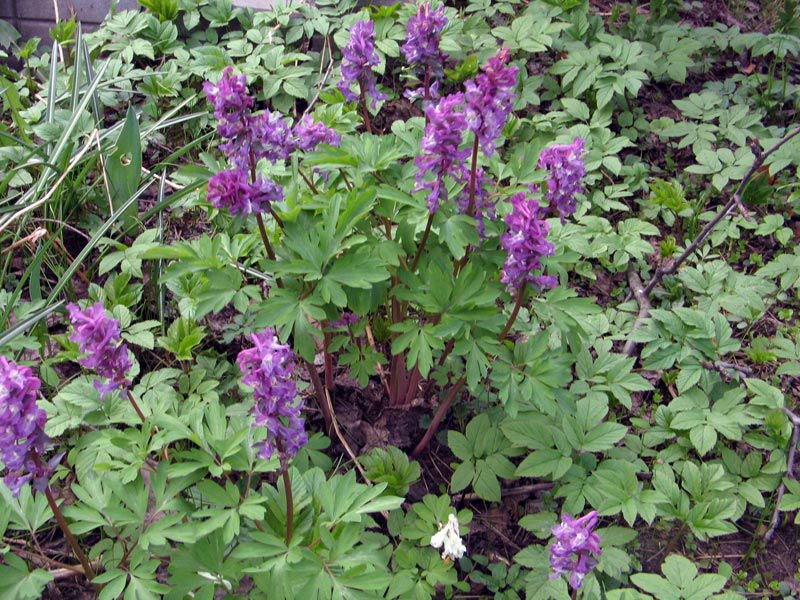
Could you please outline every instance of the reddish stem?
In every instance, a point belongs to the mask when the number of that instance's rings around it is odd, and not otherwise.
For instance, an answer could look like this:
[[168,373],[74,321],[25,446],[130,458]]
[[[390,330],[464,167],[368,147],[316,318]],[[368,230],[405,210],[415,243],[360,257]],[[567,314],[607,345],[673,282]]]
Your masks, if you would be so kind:
[[466,381],[463,375],[453,386],[445,399],[439,406],[435,414],[431,423],[420,441],[411,454],[410,458],[415,459],[426,449],[444,417],[449,407]]
[[284,450],[283,444],[281,438],[276,438],[276,445],[279,455],[286,500],[286,514],[287,518],[286,529],[285,542],[288,547],[293,537],[293,510],[293,496],[290,478],[288,472],[288,458]]
[[49,505],[60,528],[72,549],[82,566],[85,574],[89,580],[95,579],[95,573],[88,559],[70,529],[62,513],[59,508],[48,484],[45,488],[45,495]]
[[[262,215],[260,213],[256,213],[256,219],[260,235],[269,259],[275,261],[276,257],[268,238]],[[279,278],[275,279],[276,284],[279,288],[283,288],[283,281]]]
[[415,271],[427,242],[431,230],[432,224],[434,217],[434,213],[431,213],[428,218],[423,234],[423,235],[412,263],[409,269],[412,273]]
[[[332,356],[329,350],[332,337],[330,331],[324,331],[323,347],[324,355],[324,368],[325,386],[330,391],[334,391],[333,368]],[[328,325],[326,321],[322,323],[323,329]]]
[[143,423],[145,422],[146,418],[138,404],[135,400],[130,390],[127,390],[127,396],[130,403],[138,416]]
[[317,397],[319,407],[326,424],[326,432],[329,436],[333,431],[333,419],[331,407],[328,404],[325,390],[314,365],[310,361],[303,360]]
[[363,78],[359,78],[360,101],[362,110],[366,131],[371,134],[373,132],[368,110],[367,103],[365,88]]
[[511,314],[502,331],[498,336],[499,341],[503,340],[509,332],[518,315],[520,309],[524,299],[525,291],[525,285],[522,285],[518,293],[515,304]]

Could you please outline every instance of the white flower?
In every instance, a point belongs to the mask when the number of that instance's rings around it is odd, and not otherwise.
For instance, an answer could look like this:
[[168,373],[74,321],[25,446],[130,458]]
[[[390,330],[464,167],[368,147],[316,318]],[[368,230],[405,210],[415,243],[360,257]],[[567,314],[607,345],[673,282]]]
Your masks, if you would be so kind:
[[204,571],[199,571],[197,574],[201,577],[213,582],[218,585],[222,585],[228,592],[232,592],[232,587],[231,583],[220,575]]
[[450,559],[454,560],[462,557],[466,551],[466,547],[461,539],[459,531],[459,524],[455,514],[450,514],[446,525],[440,528],[439,532],[432,536],[430,543],[431,546],[437,549],[442,548],[442,559],[446,560]]

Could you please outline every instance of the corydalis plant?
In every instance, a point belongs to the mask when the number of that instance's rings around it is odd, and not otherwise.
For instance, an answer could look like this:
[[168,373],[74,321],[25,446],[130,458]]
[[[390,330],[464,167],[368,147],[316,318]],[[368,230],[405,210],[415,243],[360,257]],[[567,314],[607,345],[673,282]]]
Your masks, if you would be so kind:
[[475,79],[465,82],[465,94],[467,123],[476,136],[476,143],[479,143],[485,155],[489,157],[495,152],[495,141],[500,135],[507,119],[513,108],[514,98],[513,89],[516,83],[518,68],[514,66],[507,66],[509,52],[507,48],[502,48],[497,54],[489,59]]
[[463,161],[468,157],[470,151],[460,148],[467,125],[462,94],[456,93],[442,98],[436,105],[429,105],[426,109],[427,124],[421,142],[422,154],[414,160],[417,168],[416,185],[417,190],[425,189],[429,191],[427,202],[430,212],[435,214],[441,202],[447,199],[446,176],[458,181],[464,181],[468,175]]
[[55,466],[43,462],[41,457],[45,450],[49,439],[44,431],[46,413],[37,406],[37,393],[41,386],[39,378],[32,374],[31,369],[0,356],[0,455],[8,473],[4,478],[4,482],[14,497],[18,496],[20,488],[26,483],[32,481],[35,489],[43,491]]
[[237,361],[241,370],[244,374],[243,383],[252,387],[255,401],[252,411],[255,425],[266,427],[267,439],[259,445],[259,456],[267,460],[277,452],[279,456],[286,500],[287,520],[285,538],[287,546],[291,542],[293,531],[293,503],[292,488],[288,470],[288,461],[308,440],[301,414],[303,403],[298,397],[298,392],[293,379],[295,364],[294,356],[289,346],[280,343],[273,329],[269,328],[260,333],[254,333],[249,337],[254,346],[238,353]]
[[558,212],[562,222],[576,211],[577,202],[576,195],[582,192],[582,179],[585,175],[585,169],[582,157],[584,150],[584,140],[578,136],[571,144],[549,146],[541,151],[538,163],[538,167],[548,169],[549,173],[546,196],[549,206]]
[[269,328],[260,333],[254,333],[250,337],[253,347],[242,351],[238,354],[237,361],[244,376],[242,382],[252,388],[255,402],[252,410],[255,424],[267,429],[267,438],[259,447],[259,455],[265,459],[271,458],[276,451],[288,457],[294,456],[300,448],[307,443],[307,437],[301,412],[303,403],[298,397],[298,391],[293,379],[295,364],[294,356],[289,346],[279,342],[274,330]]
[[[361,101],[366,127],[371,130],[367,108],[367,96],[370,96],[370,105],[374,109],[377,102],[386,98],[377,88],[375,75],[372,69],[381,62],[375,50],[374,37],[374,25],[372,21],[357,21],[352,29],[350,38],[346,46],[342,50],[343,58],[341,66],[342,79],[337,86],[348,102]],[[358,95],[352,91],[355,85],[358,89]]]
[[94,385],[103,398],[116,389],[127,390],[130,384],[127,378],[127,372],[132,366],[127,347],[122,341],[119,322],[108,315],[102,303],[98,302],[84,309],[72,304],[67,306],[73,329],[69,339],[77,344],[82,355],[78,362],[85,368],[92,370],[106,381],[95,380]]
[[550,563],[553,572],[550,579],[554,579],[567,574],[569,585],[575,590],[579,589],[585,577],[597,563],[596,559],[601,556],[600,539],[598,535],[594,530],[598,520],[597,511],[593,511],[580,518],[574,519],[569,514],[565,514],[561,522],[551,530],[555,540],[550,549]]
[[321,143],[338,144],[340,139],[338,134],[321,123],[315,123],[310,115],[306,115],[292,128],[289,121],[279,113],[268,110],[253,114],[254,99],[248,95],[245,75],[235,74],[231,67],[227,67],[217,83],[206,82],[203,89],[214,109],[218,132],[223,141],[220,148],[233,167],[215,174],[208,183],[208,200],[217,208],[227,210],[236,215],[259,214],[263,212],[273,212],[272,204],[283,200],[283,188],[273,181],[257,174],[257,164],[262,159],[274,163],[287,160],[294,150],[312,151]]
[[50,488],[49,481],[61,458],[61,453],[45,463],[43,455],[50,441],[44,430],[47,415],[37,404],[37,393],[41,386],[41,380],[28,369],[0,355],[0,456],[8,472],[3,481],[14,497],[18,497],[21,487],[30,481],[35,490],[44,493],[51,510],[68,542],[81,563],[85,575],[91,580],[95,575],[92,567],[66,522]]
[[553,277],[535,273],[542,269],[541,258],[553,255],[554,246],[547,238],[549,224],[542,218],[539,204],[535,199],[527,197],[525,193],[519,193],[511,197],[512,212],[504,219],[508,229],[501,237],[501,244],[508,254],[503,267],[503,274],[501,280],[512,294],[522,290],[528,283],[540,288],[554,286],[557,280]]
[[447,56],[440,48],[441,34],[448,22],[444,12],[444,6],[441,5],[435,9],[431,9],[430,3],[426,0],[418,5],[416,14],[409,19],[407,26],[407,38],[401,49],[410,65],[422,71],[422,80],[423,84],[421,90],[410,90],[405,93],[408,98],[415,98],[421,94],[424,100],[436,98],[438,93],[439,82],[431,79],[441,77]]

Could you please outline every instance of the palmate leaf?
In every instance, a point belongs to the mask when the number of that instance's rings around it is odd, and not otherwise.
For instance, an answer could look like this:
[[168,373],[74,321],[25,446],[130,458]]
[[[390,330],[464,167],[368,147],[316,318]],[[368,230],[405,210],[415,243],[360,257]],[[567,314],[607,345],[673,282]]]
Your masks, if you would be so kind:
[[24,561],[13,553],[7,553],[4,557],[5,564],[0,564],[0,597],[4,598],[22,600],[35,600],[42,597],[42,593],[46,585],[53,580],[53,576],[42,568],[29,571]]

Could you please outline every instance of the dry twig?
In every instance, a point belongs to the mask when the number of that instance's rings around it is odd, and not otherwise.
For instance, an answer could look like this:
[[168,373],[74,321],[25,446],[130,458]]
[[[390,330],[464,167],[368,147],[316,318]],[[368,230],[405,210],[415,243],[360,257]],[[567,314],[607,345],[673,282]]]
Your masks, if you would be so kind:
[[[697,236],[675,260],[666,268],[659,267],[651,279],[638,295],[633,292],[638,302],[641,297],[647,299],[652,291],[662,280],[664,276],[674,274],[690,255],[700,248],[703,243],[723,219],[736,207],[743,207],[742,200],[744,191],[752,178],[765,162],[767,158],[796,136],[800,135],[800,126],[787,134],[765,151],[757,155],[752,165],[743,178],[733,195],[712,220],[708,222]],[[649,316],[650,308],[642,309],[632,327],[633,331],[640,326],[642,321]],[[626,343],[626,354],[633,355],[635,348],[635,342],[630,348]]]

